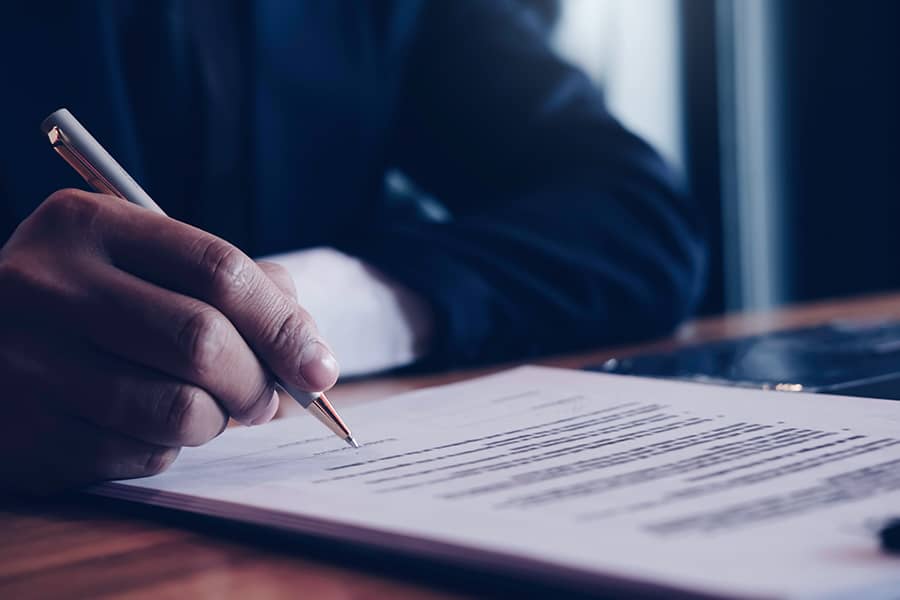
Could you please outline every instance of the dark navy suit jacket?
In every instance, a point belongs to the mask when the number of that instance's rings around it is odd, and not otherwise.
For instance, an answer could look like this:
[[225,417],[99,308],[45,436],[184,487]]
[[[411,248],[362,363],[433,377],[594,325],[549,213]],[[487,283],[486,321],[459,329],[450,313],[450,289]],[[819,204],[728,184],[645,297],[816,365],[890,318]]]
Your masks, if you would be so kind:
[[[37,127],[56,108],[67,106],[172,215],[227,237],[253,256],[327,244],[368,261],[429,299],[438,327],[431,365],[467,363],[623,341],[663,333],[690,312],[700,292],[704,253],[695,210],[653,150],[609,116],[599,93],[580,72],[551,52],[535,17],[513,0],[352,0],[225,2],[84,1],[5,9],[0,28],[2,87],[0,94],[0,240],[55,189],[84,184],[50,149]],[[385,192],[386,173],[400,173],[432,202],[430,210],[405,210],[401,194]]]

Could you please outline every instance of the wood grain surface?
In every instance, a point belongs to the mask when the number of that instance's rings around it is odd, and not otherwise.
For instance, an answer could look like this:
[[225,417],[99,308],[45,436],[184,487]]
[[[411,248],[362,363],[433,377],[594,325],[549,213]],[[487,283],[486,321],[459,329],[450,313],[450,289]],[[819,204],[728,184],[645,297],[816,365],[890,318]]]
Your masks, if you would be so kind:
[[[451,574],[437,577],[415,565],[405,570],[401,560],[391,568],[373,567],[363,558],[330,550],[321,553],[314,541],[291,546],[268,544],[265,540],[222,534],[213,528],[186,527],[165,519],[121,510],[77,494],[43,501],[3,500],[0,504],[0,599],[127,597],[144,598],[310,598],[341,599],[392,598],[404,600],[479,596],[482,589]],[[650,343],[533,361],[543,364],[574,367],[600,363],[609,358],[649,350],[661,350],[711,340],[821,323],[836,318],[900,318],[900,295],[883,295],[856,299],[820,303],[766,313],[733,315],[690,322],[670,338]],[[384,378],[340,384],[329,396],[338,408],[425,386],[446,383],[512,366],[501,365],[490,368],[425,376]]]

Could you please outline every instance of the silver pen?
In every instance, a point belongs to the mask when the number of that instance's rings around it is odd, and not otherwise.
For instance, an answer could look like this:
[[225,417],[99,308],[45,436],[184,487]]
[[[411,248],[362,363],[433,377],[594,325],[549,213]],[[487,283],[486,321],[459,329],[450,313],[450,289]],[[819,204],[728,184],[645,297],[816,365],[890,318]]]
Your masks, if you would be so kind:
[[[99,193],[112,195],[163,215],[164,211],[91,135],[66,108],[54,112],[42,122],[41,128],[58,154],[81,175],[86,182]],[[278,385],[334,433],[352,447],[360,448],[349,429],[323,393],[311,393],[300,390],[277,377]]]

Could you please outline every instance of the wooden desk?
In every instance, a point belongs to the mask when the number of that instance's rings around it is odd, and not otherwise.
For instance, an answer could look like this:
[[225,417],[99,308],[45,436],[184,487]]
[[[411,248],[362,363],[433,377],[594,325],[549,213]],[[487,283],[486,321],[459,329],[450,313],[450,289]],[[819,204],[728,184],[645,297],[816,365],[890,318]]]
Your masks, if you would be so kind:
[[[152,598],[178,597],[341,598],[451,598],[465,594],[445,585],[433,590],[422,578],[393,578],[382,571],[364,570],[336,561],[316,560],[314,547],[289,552],[175,526],[102,509],[90,501],[67,498],[39,504],[0,506],[0,598],[55,598],[118,595]],[[680,345],[819,323],[838,317],[900,317],[900,294],[815,304],[771,313],[730,316],[697,321],[683,326],[673,338],[653,343],[544,360],[543,364],[574,367],[601,362],[613,355],[676,347]],[[445,383],[501,368],[410,378],[389,378],[341,385],[330,395],[338,406],[360,402],[419,387]]]

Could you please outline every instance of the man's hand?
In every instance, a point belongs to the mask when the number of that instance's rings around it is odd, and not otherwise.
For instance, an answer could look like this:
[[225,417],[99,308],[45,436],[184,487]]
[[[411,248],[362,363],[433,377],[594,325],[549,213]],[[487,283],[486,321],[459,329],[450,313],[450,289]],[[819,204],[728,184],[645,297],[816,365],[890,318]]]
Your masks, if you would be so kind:
[[222,432],[229,416],[249,426],[270,420],[278,408],[272,372],[302,389],[318,392],[333,386],[338,374],[337,364],[308,314],[294,301],[291,279],[275,265],[258,265],[235,247],[206,232],[112,197],[65,189],[50,196],[15,232],[0,252],[0,407],[0,488],[17,491],[43,492],[96,480],[144,476],[163,470],[174,460],[180,447],[203,444]]

